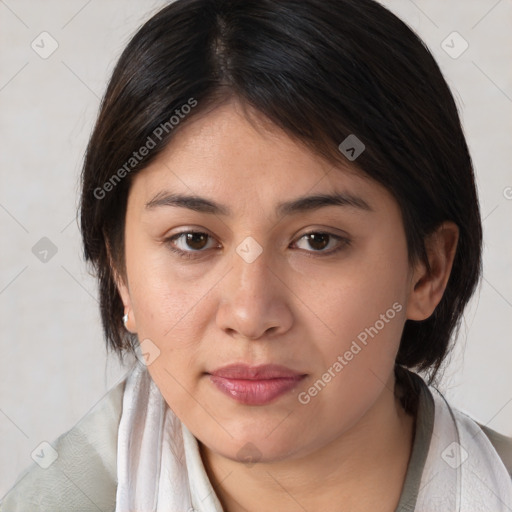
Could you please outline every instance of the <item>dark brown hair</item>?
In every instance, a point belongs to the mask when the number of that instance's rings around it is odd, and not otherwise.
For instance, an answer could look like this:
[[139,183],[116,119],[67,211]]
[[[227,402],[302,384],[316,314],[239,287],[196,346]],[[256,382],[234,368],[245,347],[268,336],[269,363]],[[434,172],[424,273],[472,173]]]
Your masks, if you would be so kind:
[[[393,195],[401,209],[411,263],[421,259],[427,263],[424,240],[442,221],[451,220],[458,225],[460,232],[454,263],[444,296],[431,317],[421,322],[406,320],[396,362],[398,366],[430,371],[431,382],[450,348],[450,339],[459,328],[463,310],[475,289],[481,273],[482,228],[472,164],[452,94],[429,50],[409,27],[377,2],[369,0],[177,0],[161,10],[142,26],[128,44],[113,71],[87,151],[82,174],[80,222],[86,260],[92,264],[98,278],[102,321],[108,346],[121,356],[127,350],[133,352],[137,339],[122,327],[123,304],[117,291],[107,249],[108,244],[116,270],[125,277],[123,235],[128,190],[133,176],[154,160],[181,127],[202,112],[232,97],[251,107],[318,154],[337,164],[348,162],[337,146],[352,133],[365,144],[365,150],[354,163],[364,174],[383,185]],[[133,161],[135,151],[147,144],[150,137],[153,143],[148,153]]]

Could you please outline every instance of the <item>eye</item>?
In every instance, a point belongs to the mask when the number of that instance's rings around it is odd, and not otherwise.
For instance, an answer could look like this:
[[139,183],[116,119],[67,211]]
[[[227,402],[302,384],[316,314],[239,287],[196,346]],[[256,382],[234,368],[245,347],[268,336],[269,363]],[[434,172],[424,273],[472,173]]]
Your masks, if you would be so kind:
[[[350,245],[351,241],[347,238],[336,235],[326,232],[310,232],[301,236],[296,244],[304,239],[309,247],[313,248],[313,251],[307,250],[307,252],[319,253],[322,255],[330,255],[335,253]],[[325,248],[333,245],[335,247],[329,250],[324,250]]]
[[[213,248],[208,246],[208,242],[213,239],[208,233],[196,231],[188,231],[173,235],[165,240],[167,246],[181,257],[187,259],[192,259],[200,256],[198,253],[206,252],[206,249]],[[296,246],[302,240],[306,240],[306,242],[312,250],[304,249],[308,253],[319,253],[318,256],[327,256],[335,253],[350,245],[351,241],[347,238],[326,232],[313,231],[302,235],[295,244]],[[330,246],[335,246],[329,250],[324,250]]]
[[202,249],[211,248],[207,246],[209,239],[213,239],[207,233],[195,231],[189,231],[187,232],[183,232],[172,236],[165,240],[165,242],[172,251],[177,253],[182,257],[190,259],[195,257],[193,253],[206,252]]

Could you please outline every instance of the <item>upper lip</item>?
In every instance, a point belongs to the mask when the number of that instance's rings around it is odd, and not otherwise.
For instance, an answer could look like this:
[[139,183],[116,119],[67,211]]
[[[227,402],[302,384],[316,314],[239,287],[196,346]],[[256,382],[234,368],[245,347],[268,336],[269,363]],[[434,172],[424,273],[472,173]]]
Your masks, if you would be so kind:
[[281,365],[271,364],[267,364],[255,366],[251,366],[246,364],[235,363],[217,369],[208,373],[219,377],[239,379],[256,380],[279,378],[294,378],[305,375],[301,373]]

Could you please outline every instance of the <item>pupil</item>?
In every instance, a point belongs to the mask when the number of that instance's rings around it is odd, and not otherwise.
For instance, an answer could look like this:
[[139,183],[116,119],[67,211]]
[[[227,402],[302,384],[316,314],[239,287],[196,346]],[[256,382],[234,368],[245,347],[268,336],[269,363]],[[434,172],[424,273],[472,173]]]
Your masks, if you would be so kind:
[[[310,245],[313,249],[318,250],[325,248],[328,244],[328,239],[329,235],[325,234],[311,234],[310,237]],[[314,245],[317,244],[319,245]]]
[[202,248],[206,245],[206,238],[207,238],[204,234],[200,233],[188,233],[187,236],[187,244],[190,248],[198,250]]

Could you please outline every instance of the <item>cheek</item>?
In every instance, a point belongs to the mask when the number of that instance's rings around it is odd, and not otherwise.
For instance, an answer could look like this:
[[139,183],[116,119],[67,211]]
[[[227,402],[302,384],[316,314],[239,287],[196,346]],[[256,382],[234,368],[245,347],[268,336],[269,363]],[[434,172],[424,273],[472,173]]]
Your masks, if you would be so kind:
[[346,428],[364,414],[381,394],[388,381],[393,369],[405,320],[405,306],[403,298],[402,269],[376,263],[375,267],[367,267],[361,262],[361,272],[354,269],[342,279],[336,280],[325,290],[324,307],[320,310],[323,319],[332,332],[324,339],[317,338],[316,353],[318,364],[302,396],[303,403],[309,399],[311,408],[308,414],[332,419],[332,435],[336,432],[336,425],[342,425]]
[[131,279],[131,291],[132,305],[137,326],[137,335],[141,343],[148,343],[157,355],[148,366],[148,371],[167,402],[180,417],[187,417],[187,412],[191,405],[190,397],[198,394],[198,379],[203,369],[198,363],[201,359],[200,346],[208,316],[204,309],[207,302],[204,299],[213,284],[211,278],[197,279],[193,282],[177,271],[178,265],[172,263],[169,256],[160,251],[146,251],[140,250],[137,259],[132,259],[132,267],[128,269]]
[[209,303],[208,294],[215,284],[214,276],[206,275],[191,279],[189,273],[179,272],[179,267],[164,250],[143,247],[142,243],[134,243],[127,247],[127,269],[130,280],[130,293],[138,338],[141,344],[146,343],[158,356],[148,368],[156,383],[164,389],[174,389],[173,393],[179,393],[180,386],[176,386],[175,378],[188,389],[193,385],[199,367],[193,363],[201,360],[199,350],[210,315],[205,309]]
[[405,321],[407,272],[407,254],[405,246],[401,241],[394,245],[386,241],[386,236],[377,239],[361,253],[360,257],[338,267],[324,284],[322,296],[318,296],[318,310],[324,322],[329,328],[331,342],[325,345],[324,364],[331,365],[338,355],[346,353],[347,357],[358,363],[350,366],[379,368],[386,369],[393,365]]

